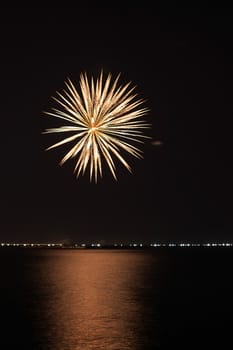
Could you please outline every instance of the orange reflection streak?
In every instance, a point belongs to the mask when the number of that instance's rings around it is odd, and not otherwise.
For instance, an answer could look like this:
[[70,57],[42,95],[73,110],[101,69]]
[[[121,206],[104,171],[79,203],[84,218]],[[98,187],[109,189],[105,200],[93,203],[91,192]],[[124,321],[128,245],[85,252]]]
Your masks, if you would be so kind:
[[46,270],[46,277],[48,285],[48,296],[45,313],[50,337],[56,337],[59,350],[70,349],[74,350],[99,349],[135,349],[138,342],[138,335],[137,330],[140,326],[141,305],[137,298],[138,289],[142,288],[142,257],[139,252],[131,254],[126,252],[108,251],[63,251],[61,256],[60,251],[57,256]]

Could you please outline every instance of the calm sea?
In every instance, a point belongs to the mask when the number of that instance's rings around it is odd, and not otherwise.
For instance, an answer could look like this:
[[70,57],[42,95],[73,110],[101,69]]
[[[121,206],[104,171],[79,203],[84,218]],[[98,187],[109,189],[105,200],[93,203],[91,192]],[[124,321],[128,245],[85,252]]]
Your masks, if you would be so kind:
[[149,250],[97,250],[0,248],[0,349],[47,350],[121,350],[168,349],[212,349],[216,346],[220,349],[230,349],[232,345],[233,317],[233,261],[232,248],[186,247],[188,248],[169,248]]

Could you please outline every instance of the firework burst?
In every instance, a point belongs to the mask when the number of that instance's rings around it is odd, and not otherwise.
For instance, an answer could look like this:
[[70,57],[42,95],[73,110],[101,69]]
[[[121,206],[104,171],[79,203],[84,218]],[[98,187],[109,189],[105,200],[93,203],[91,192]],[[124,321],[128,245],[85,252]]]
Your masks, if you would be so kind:
[[123,86],[118,86],[120,73],[114,81],[110,72],[104,80],[102,71],[100,75],[95,82],[93,76],[89,81],[86,73],[80,75],[80,93],[76,88],[69,78],[65,83],[66,88],[61,92],[57,92],[57,97],[53,97],[60,108],[53,108],[45,114],[67,121],[67,125],[54,128],[46,129],[44,133],[56,133],[67,134],[69,135],[46,149],[49,150],[63,145],[67,143],[73,142],[72,147],[60,162],[60,165],[64,164],[69,158],[76,158],[76,163],[74,171],[77,177],[85,172],[89,167],[90,181],[94,178],[96,183],[99,176],[102,177],[102,161],[105,160],[114,178],[117,179],[115,161],[117,158],[131,173],[131,169],[128,163],[123,157],[122,152],[128,153],[137,158],[142,158],[142,152],[139,148],[135,146],[135,142],[144,143],[143,139],[147,138],[143,131],[151,126],[146,121],[141,118],[150,110],[140,107],[145,101],[141,99],[137,99],[137,95],[134,91],[136,86],[130,88],[131,82]]

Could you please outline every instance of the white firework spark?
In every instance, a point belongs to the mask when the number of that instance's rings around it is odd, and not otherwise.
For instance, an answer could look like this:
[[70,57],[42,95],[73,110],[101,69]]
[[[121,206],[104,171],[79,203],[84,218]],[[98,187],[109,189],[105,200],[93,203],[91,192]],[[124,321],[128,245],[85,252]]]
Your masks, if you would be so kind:
[[104,82],[102,71],[100,75],[95,82],[92,76],[90,83],[86,73],[80,75],[80,94],[77,90],[69,78],[65,83],[66,87],[61,93],[57,91],[57,97],[52,97],[59,104],[59,109],[53,107],[51,111],[45,113],[49,115],[66,121],[69,124],[55,128],[46,129],[44,133],[70,133],[72,134],[46,149],[49,150],[73,141],[75,143],[61,161],[60,165],[64,164],[68,159],[73,158],[77,159],[74,171],[77,177],[89,167],[90,181],[94,178],[97,183],[98,176],[102,177],[102,160],[105,160],[114,178],[117,179],[114,158],[119,160],[131,173],[130,166],[120,153],[120,151],[126,152],[138,158],[143,158],[141,150],[132,143],[136,142],[143,143],[143,139],[148,138],[148,136],[144,135],[143,130],[151,126],[144,120],[140,118],[149,112],[148,108],[137,108],[146,101],[136,98],[137,93],[133,93],[135,86],[130,88],[131,82],[123,86],[117,87],[120,73],[114,81],[110,72]]

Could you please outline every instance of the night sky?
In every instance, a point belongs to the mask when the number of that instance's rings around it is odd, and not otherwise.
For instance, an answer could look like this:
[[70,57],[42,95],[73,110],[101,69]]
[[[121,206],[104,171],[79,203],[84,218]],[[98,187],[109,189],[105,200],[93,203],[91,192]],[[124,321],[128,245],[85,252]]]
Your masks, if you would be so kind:
[[[17,242],[103,242],[107,243],[132,242],[181,242],[233,241],[232,210],[232,153],[233,71],[233,12],[231,8],[208,8],[160,7],[154,8],[95,7],[91,6],[83,8],[13,8],[1,9],[0,32],[1,58],[1,206],[0,241]],[[91,75],[97,76],[102,68],[107,73],[111,71],[115,77],[121,71],[121,83],[133,82],[137,87],[137,91],[151,110],[146,119],[153,125],[149,133],[153,141],[161,141],[162,145],[153,145],[149,139],[143,146],[144,156],[142,161],[128,155],[128,159],[133,171],[132,175],[117,162],[117,183],[106,167],[99,184],[89,183],[88,175],[76,179],[73,174],[74,162],[68,161],[61,168],[58,164],[66,149],[62,147],[45,153],[45,148],[58,139],[55,135],[43,135],[42,131],[48,127],[57,125],[57,120],[44,115],[43,111],[50,108],[51,97],[56,91],[64,88],[64,81],[68,77],[78,85],[80,73],[84,71]]]

